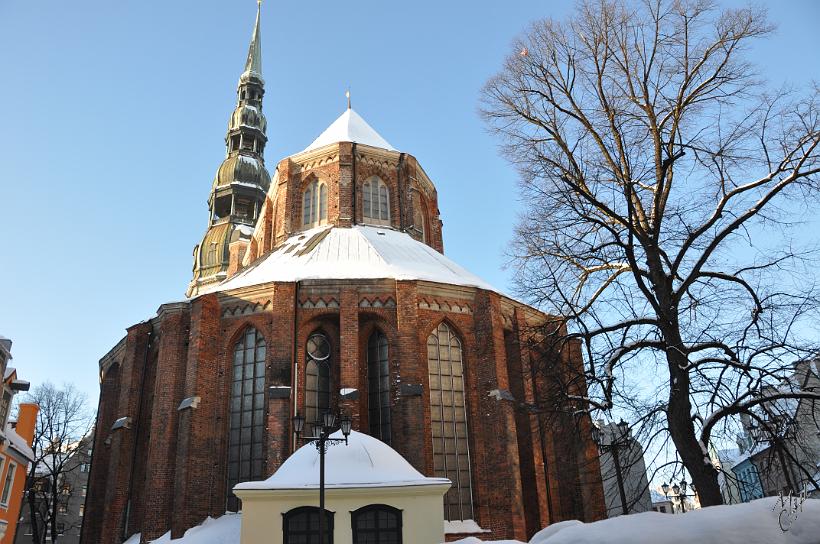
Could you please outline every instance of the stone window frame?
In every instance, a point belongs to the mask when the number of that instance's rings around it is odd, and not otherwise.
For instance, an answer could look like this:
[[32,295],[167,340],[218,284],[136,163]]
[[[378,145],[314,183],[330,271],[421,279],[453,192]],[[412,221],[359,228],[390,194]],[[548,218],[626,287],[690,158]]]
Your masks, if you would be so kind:
[[[228,444],[226,461],[227,498],[229,511],[232,507],[238,508],[238,501],[232,493],[233,485],[242,481],[263,479],[265,475],[265,429],[267,421],[265,395],[266,365],[268,342],[258,328],[250,323],[241,328],[231,345],[230,393],[228,403]],[[252,348],[247,344],[252,333],[254,337]],[[247,360],[247,354],[250,350],[252,360]],[[243,470],[243,462],[247,462],[247,470]],[[232,465],[236,465],[235,474],[232,474]],[[247,452],[243,452],[243,446],[247,446]],[[237,361],[241,352],[241,363]],[[246,393],[246,387],[250,387],[250,391]]]
[[0,494],[0,507],[8,508],[11,493],[16,473],[17,464],[13,461],[9,461],[5,476],[3,483],[2,494]]
[[368,224],[391,226],[391,210],[390,189],[387,185],[379,176],[373,175],[366,180],[362,185],[362,214],[363,222]]
[[328,220],[328,188],[327,184],[319,179],[314,179],[307,184],[302,193],[302,218],[301,223],[303,227],[310,228],[326,224]]
[[[308,424],[313,425],[327,411],[331,409],[331,398],[332,370],[334,347],[329,334],[323,328],[318,328],[309,334],[305,341],[304,352],[305,362],[304,409],[305,419]],[[322,358],[311,355],[309,346],[312,340],[319,337],[323,338],[327,345],[328,354]]]
[[[368,408],[368,430],[370,435],[389,445],[391,441],[392,430],[390,378],[390,350],[388,336],[379,328],[375,326],[368,338],[365,348],[365,356],[367,376]],[[375,348],[375,360],[373,359],[374,353]]]
[[[465,378],[464,344],[455,327],[444,319],[432,329],[427,338],[427,361],[430,402],[430,423],[433,460],[433,472],[435,476],[448,478],[454,483],[444,496],[444,518],[449,521],[474,519],[474,503],[471,458],[469,442],[468,411]],[[442,334],[446,334],[446,361],[442,356],[445,345],[442,341]],[[453,360],[453,348],[458,348],[458,361]],[[448,458],[455,461],[455,469],[448,467]],[[449,389],[444,387],[449,380]],[[457,369],[452,363],[457,363]],[[464,420],[459,422],[459,416]]]

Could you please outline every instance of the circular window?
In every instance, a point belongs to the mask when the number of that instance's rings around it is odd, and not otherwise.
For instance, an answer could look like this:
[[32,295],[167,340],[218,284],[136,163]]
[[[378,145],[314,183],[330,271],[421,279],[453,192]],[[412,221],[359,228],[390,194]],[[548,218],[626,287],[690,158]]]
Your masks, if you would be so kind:
[[307,353],[313,360],[322,361],[328,359],[330,355],[330,345],[324,334],[312,334],[307,341]]

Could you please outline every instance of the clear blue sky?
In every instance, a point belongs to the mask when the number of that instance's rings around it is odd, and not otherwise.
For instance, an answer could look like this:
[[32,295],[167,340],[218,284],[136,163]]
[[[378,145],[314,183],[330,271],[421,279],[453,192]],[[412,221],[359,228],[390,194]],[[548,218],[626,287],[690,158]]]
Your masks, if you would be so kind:
[[[46,380],[75,382],[96,405],[98,360],[123,336],[125,327],[151,317],[160,304],[182,299],[191,274],[191,251],[207,227],[207,196],[215,171],[224,156],[223,139],[250,37],[256,6],[254,0],[101,1],[72,2],[0,0],[0,231],[3,245],[0,272],[0,333],[13,339],[13,356],[21,377],[36,384]],[[270,164],[305,147],[345,109],[344,88],[351,86],[354,108],[395,147],[415,155],[438,186],[447,256],[504,290],[509,287],[509,274],[501,269],[518,207],[515,175],[498,153],[477,114],[478,93],[485,80],[498,70],[513,38],[532,20],[546,16],[561,17],[574,5],[570,0],[537,1],[289,2],[268,0],[263,6],[263,58],[269,143],[265,153]],[[818,75],[820,1],[769,1],[772,18],[780,31],[753,52],[773,80],[803,85]]]

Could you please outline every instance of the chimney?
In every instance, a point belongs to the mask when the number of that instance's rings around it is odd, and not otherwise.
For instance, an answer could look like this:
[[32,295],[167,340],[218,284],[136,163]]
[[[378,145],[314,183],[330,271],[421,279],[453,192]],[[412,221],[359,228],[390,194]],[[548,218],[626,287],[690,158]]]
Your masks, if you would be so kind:
[[18,408],[17,424],[15,429],[18,435],[25,440],[28,445],[31,446],[33,439],[37,415],[40,407],[36,404],[30,403],[21,403]]

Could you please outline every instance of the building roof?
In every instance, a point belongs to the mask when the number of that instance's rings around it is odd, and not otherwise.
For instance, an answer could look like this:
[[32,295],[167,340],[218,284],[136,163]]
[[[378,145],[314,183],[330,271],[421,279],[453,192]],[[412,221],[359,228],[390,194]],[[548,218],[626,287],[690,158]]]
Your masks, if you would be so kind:
[[[375,438],[352,430],[347,445],[337,444],[328,448],[326,455],[325,486],[330,489],[373,487],[390,487],[417,486],[451,484],[447,478],[429,478],[424,476],[391,447]],[[277,489],[311,489],[319,487],[319,454],[314,444],[310,443],[303,446],[291,455],[273,475],[266,480],[240,483],[234,489],[256,490]],[[341,432],[337,431],[332,438],[343,438]]]
[[356,226],[349,228],[323,226],[295,234],[273,251],[241,272],[222,283],[209,287],[209,291],[224,291],[272,282],[292,282],[311,279],[372,279],[423,280],[447,284],[477,287],[501,293],[498,289],[469,272],[429,246],[417,241],[407,234],[384,227]]
[[338,118],[302,152],[320,148],[338,142],[352,142],[395,151],[393,147],[366,122],[360,115],[350,108],[349,108]]
[[34,461],[34,454],[31,448],[27,443],[26,440],[19,436],[11,425],[7,423],[4,434],[10,445],[13,449],[17,451],[23,456],[30,461]]

